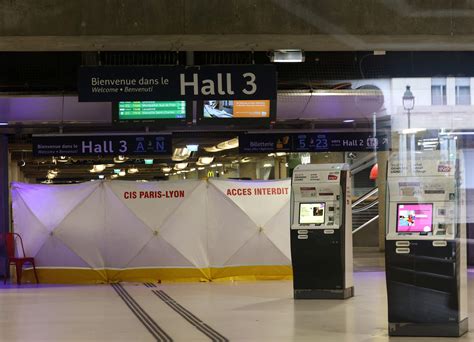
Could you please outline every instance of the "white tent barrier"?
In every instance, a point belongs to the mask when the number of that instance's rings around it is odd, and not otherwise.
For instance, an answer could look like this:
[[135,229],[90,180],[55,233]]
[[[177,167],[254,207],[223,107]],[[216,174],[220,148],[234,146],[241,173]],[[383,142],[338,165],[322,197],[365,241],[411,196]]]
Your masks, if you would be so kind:
[[[159,182],[100,181],[71,185],[36,185],[20,183],[12,183],[13,230],[22,236],[28,254],[36,258],[41,281],[66,283],[99,282],[126,280],[146,281],[155,280],[200,280],[205,281],[233,278],[286,278],[291,277],[289,231],[290,180],[264,181],[246,181],[224,180],[195,181]],[[32,276],[26,272],[25,277]]]

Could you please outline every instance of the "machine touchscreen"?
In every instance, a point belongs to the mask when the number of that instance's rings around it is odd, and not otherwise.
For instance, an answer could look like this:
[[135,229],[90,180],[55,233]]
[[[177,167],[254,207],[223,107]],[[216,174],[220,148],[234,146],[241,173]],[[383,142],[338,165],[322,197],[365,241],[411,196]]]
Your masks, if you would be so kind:
[[325,202],[316,202],[314,203],[300,203],[299,218],[299,224],[324,224],[325,216]]
[[432,232],[433,208],[433,203],[410,203],[400,204],[400,202],[397,206],[397,227],[396,231],[402,233],[409,233],[413,232],[426,233]]

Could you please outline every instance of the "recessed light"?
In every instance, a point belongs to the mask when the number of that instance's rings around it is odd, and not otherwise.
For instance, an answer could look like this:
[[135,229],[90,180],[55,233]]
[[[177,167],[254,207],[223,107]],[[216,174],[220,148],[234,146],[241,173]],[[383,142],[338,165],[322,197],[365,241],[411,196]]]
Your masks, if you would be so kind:
[[343,120],[344,123],[351,123],[355,121],[356,120],[350,119],[346,119],[348,120]]

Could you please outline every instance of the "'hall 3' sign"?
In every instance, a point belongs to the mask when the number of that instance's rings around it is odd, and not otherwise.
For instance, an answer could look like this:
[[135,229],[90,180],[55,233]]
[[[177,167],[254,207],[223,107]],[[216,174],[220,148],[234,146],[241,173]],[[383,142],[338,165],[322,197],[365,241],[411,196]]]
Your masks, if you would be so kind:
[[58,135],[54,136],[48,135],[37,135],[32,137],[33,149],[34,156],[69,156],[92,155],[143,155],[154,154],[169,155],[172,151],[171,135],[163,134],[132,134],[128,135],[120,134],[110,134],[108,135],[92,135],[88,136],[74,135]]
[[79,69],[78,85],[79,101],[105,102],[114,101],[137,101],[202,100],[226,100],[230,99],[239,100],[275,100],[277,95],[277,87],[276,70],[274,65],[255,65],[227,65],[191,67],[179,66],[84,66]]

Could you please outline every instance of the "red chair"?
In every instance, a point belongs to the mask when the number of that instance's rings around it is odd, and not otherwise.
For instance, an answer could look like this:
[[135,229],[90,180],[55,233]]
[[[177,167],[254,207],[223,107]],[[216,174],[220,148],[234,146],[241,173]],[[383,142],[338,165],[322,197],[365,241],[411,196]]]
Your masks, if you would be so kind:
[[[16,268],[17,284],[21,286],[22,273],[23,265],[29,263],[33,266],[34,273],[37,284],[39,282],[36,270],[34,258],[32,257],[26,257],[26,256],[21,236],[16,233],[6,233],[4,236],[5,245],[7,253],[7,269],[8,274],[10,265],[15,264]],[[17,240],[19,241],[23,255],[23,257],[17,257],[15,251],[16,253]],[[6,284],[7,277],[4,278],[4,284]]]

